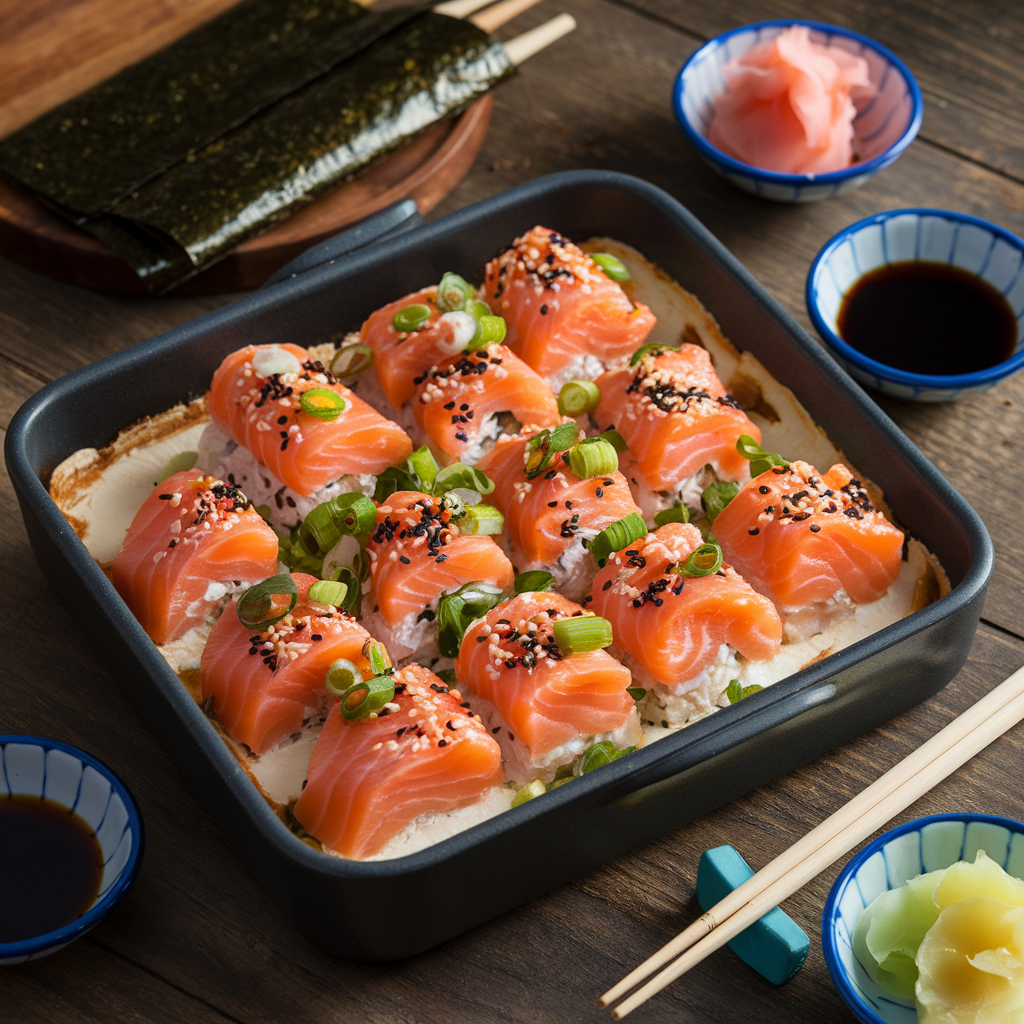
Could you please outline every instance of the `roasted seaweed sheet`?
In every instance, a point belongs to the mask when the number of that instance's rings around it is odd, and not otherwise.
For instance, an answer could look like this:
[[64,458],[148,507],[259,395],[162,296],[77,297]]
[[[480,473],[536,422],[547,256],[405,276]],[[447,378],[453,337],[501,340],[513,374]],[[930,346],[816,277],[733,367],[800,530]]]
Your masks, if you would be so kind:
[[394,9],[381,14],[368,11],[351,0],[243,0],[238,5],[185,36],[161,52],[131,66],[9,136],[0,145],[0,169],[78,223],[101,212],[149,180],[378,39],[423,10],[423,6]]
[[152,291],[166,291],[227,253],[242,242],[282,220],[338,182],[355,175],[441,121],[455,115],[514,70],[502,46],[469,22],[423,12],[318,78],[109,207],[109,213],[84,225],[128,261]]

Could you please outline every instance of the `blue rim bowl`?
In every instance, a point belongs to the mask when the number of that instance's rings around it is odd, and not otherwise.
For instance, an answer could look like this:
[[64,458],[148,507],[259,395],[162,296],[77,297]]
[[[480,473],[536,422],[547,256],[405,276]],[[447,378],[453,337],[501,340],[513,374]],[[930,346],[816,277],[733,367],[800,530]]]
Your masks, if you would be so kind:
[[[960,212],[923,208],[909,208],[884,212],[854,223],[829,240],[814,259],[806,280],[805,299],[811,321],[834,357],[861,383],[891,396],[914,401],[949,401],[964,393],[984,391],[1024,366],[1024,240],[995,224]],[[921,374],[890,367],[859,352],[839,337],[837,322],[843,296],[861,276],[882,265],[908,261],[925,261],[952,264],[980,276],[1005,296],[1018,323],[1013,353],[1007,360],[978,372],[945,376]]]
[[62,928],[23,940],[0,944],[0,965],[20,963],[56,952],[93,928],[124,898],[134,882],[140,866],[144,847],[144,833],[140,812],[128,789],[113,771],[93,756],[75,747],[55,740],[23,735],[0,735],[0,799],[13,794],[44,796],[78,813],[94,830],[103,852],[104,868],[99,894],[90,908],[80,917]]
[[822,947],[826,965],[838,992],[850,1011],[864,1024],[917,1024],[916,1007],[899,1002],[879,991],[853,956],[852,937],[860,912],[877,896],[888,889],[897,888],[916,875],[949,866],[962,858],[971,861],[980,848],[1013,876],[1024,879],[1024,822],[980,813],[967,812],[934,815],[914,820],[886,832],[853,857],[838,876],[827,898],[822,918]]
[[[920,90],[909,68],[890,50],[863,34],[833,25],[800,19],[778,19],[749,24],[719,35],[692,54],[676,77],[673,88],[673,110],[678,123],[704,160],[715,170],[734,185],[757,196],[783,202],[805,202],[823,199],[850,188],[858,187],[898,158],[916,136],[922,122],[923,102]],[[870,82],[876,86],[876,95],[865,103],[854,119],[855,136],[864,159],[846,169],[822,174],[786,174],[752,166],[732,158],[709,142],[706,135],[716,100],[727,88],[721,67],[760,42],[774,38],[786,28],[796,25],[810,28],[813,41],[837,45],[868,60]]]

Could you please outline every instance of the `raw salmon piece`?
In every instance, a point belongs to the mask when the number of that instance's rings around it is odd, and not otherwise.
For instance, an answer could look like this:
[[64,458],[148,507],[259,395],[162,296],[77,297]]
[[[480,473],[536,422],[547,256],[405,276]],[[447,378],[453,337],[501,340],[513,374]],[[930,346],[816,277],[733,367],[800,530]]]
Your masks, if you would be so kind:
[[121,549],[112,564],[113,584],[153,641],[160,645],[178,639],[194,626],[200,624],[223,596],[240,584],[252,584],[275,574],[278,555],[278,537],[253,509],[240,489],[196,470],[178,472],[157,485],[136,514]]
[[[389,304],[374,312],[363,324],[359,339],[374,351],[374,369],[383,392],[397,411],[412,397],[419,379],[431,366],[444,363],[463,350],[471,338],[465,314],[443,314],[436,302],[437,286],[430,286]],[[392,324],[393,316],[410,303],[426,305],[431,311],[430,316],[417,331],[407,333],[396,331]]]
[[417,422],[443,461],[460,461],[472,466],[478,459],[483,447],[502,433],[515,433],[520,428],[506,422],[509,415],[520,425],[553,426],[561,422],[556,396],[543,379],[504,345],[493,345],[464,354],[430,371],[415,392],[413,407]]
[[362,652],[369,635],[352,616],[331,606],[308,599],[308,591],[317,578],[296,572],[292,576],[299,594],[293,610],[272,627],[258,634],[242,624],[237,615],[237,601],[228,606],[214,626],[201,658],[202,701],[212,698],[212,710],[227,733],[259,755],[264,753],[298,732],[307,718],[324,713],[331,702],[325,687],[326,671],[334,660],[342,658],[351,661],[367,675],[372,674]]
[[528,442],[539,430],[523,430],[519,436],[499,439],[493,449],[477,464],[493,481],[496,489],[487,499],[505,514],[505,526],[516,549],[518,568],[546,568],[553,565],[575,544],[584,539],[588,540],[613,522],[639,510],[632,497],[626,478],[618,470],[606,476],[580,480],[559,453],[553,456],[545,472],[531,480],[526,475],[525,464]]
[[512,564],[489,535],[462,535],[439,499],[419,492],[406,491],[393,493],[378,509],[377,526],[367,547],[370,558],[370,598],[376,633],[397,660],[424,650],[424,642],[429,643],[429,653],[436,653],[436,630],[432,625],[440,594],[456,590],[467,582],[480,581],[510,591],[515,577]]
[[673,491],[709,463],[721,479],[738,481],[749,479],[749,464],[736,450],[736,440],[744,433],[760,443],[761,432],[726,391],[713,368],[707,350],[685,342],[677,352],[670,349],[646,353],[636,366],[607,372],[596,382],[602,396],[593,417],[602,431],[613,427],[624,437],[639,474],[653,491]]
[[[305,349],[289,344],[274,346],[248,346],[229,355],[214,374],[208,399],[210,415],[228,430],[235,441],[247,449],[283,483],[301,495],[309,495],[342,476],[380,473],[383,469],[402,462],[412,451],[412,443],[404,431],[340,384]],[[315,388],[325,388],[347,400],[349,406],[333,421],[322,420],[299,410],[300,393]],[[296,357],[302,366],[301,372],[260,376],[253,368],[252,359],[260,349],[282,349]]]
[[487,264],[481,295],[495,313],[506,319],[507,331],[506,344],[555,388],[571,379],[594,379],[607,367],[632,354],[643,342],[657,320],[645,304],[631,302],[620,285],[607,276],[585,252],[556,232],[538,225],[514,242],[513,246]]
[[899,574],[905,535],[872,505],[865,490],[844,465],[836,464],[824,475],[807,463],[796,461],[788,468],[774,467],[746,485],[716,519],[713,529],[727,560],[748,580],[770,595],[785,614],[836,597],[842,590],[854,604],[872,602],[883,595]]
[[723,643],[750,660],[769,660],[779,649],[783,627],[772,601],[757,593],[726,563],[715,575],[685,579],[668,571],[686,558],[705,541],[697,528],[689,524],[670,523],[613,556],[594,578],[591,609],[611,622],[617,649],[628,654],[653,679],[671,688],[696,677],[713,663]]
[[[498,605],[466,631],[455,665],[458,682],[494,706],[507,728],[528,750],[530,758],[537,765],[580,738],[610,733],[623,728],[636,717],[634,701],[626,691],[631,684],[631,672],[604,650],[563,654],[553,639],[552,622],[584,613],[581,607],[560,594],[528,592]],[[568,751],[567,761],[585,749],[585,744],[575,744],[580,748]]]
[[398,833],[426,813],[442,813],[472,804],[503,781],[500,748],[475,716],[460,706],[460,697],[427,669],[415,663],[395,673],[395,694],[391,712],[369,720],[345,720],[336,705],[330,712],[310,758],[306,785],[293,808],[298,822],[328,849],[346,858],[359,859],[375,854]]

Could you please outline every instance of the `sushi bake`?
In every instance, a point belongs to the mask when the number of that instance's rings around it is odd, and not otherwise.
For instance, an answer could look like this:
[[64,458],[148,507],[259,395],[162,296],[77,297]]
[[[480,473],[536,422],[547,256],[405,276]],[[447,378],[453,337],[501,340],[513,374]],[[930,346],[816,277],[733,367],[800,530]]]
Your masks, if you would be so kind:
[[627,246],[604,238],[579,244],[538,225],[468,275],[395,282],[392,302],[338,323],[340,343],[248,345],[226,355],[203,397],[128,428],[107,449],[80,451],[54,472],[50,492],[121,596],[266,799],[300,839],[336,857],[386,860],[414,852],[564,785],[746,698],[935,600],[949,584],[934,557],[895,523],[881,494],[836,449],[790,393],[748,354],[733,347],[700,303]]

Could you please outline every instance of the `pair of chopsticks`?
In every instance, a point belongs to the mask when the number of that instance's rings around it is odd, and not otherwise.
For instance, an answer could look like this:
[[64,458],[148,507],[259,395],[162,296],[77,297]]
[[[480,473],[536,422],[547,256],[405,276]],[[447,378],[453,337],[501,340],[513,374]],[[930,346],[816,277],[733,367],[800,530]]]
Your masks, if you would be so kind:
[[[541,0],[503,0],[492,5],[492,0],[448,0],[432,8],[437,13],[456,18],[468,18],[478,27],[489,34],[535,5]],[[513,65],[518,66],[531,57],[575,29],[576,21],[570,14],[561,14],[539,26],[507,41],[503,45]]]
[[613,1019],[619,1020],[740,933],[978,753],[1024,717],[1024,667],[1010,677],[733,892],[599,998],[598,1005],[607,1007],[637,988],[612,1011]]

